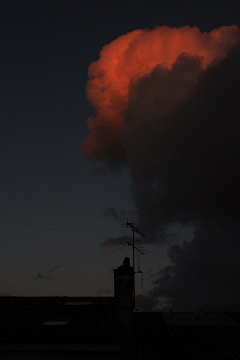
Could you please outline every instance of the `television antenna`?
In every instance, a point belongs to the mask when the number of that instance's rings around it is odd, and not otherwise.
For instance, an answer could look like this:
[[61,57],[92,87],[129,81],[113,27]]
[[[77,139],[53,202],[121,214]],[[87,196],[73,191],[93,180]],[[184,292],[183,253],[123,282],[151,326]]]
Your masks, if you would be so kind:
[[145,251],[147,250],[140,246],[136,247],[135,243],[139,244],[140,240],[135,240],[135,232],[143,237],[145,237],[145,235],[134,226],[133,218],[129,219],[130,218],[125,218],[121,220],[123,226],[130,227],[132,231],[132,243],[131,241],[127,241],[120,244],[127,244],[127,245],[132,247],[133,267],[133,274],[134,272],[133,281],[133,309],[135,309],[135,274],[137,273],[141,273],[141,283],[143,288],[143,274],[141,270],[140,269],[140,258],[138,258],[138,271],[135,271],[135,251],[138,251],[139,254],[143,254],[143,255],[147,252]]

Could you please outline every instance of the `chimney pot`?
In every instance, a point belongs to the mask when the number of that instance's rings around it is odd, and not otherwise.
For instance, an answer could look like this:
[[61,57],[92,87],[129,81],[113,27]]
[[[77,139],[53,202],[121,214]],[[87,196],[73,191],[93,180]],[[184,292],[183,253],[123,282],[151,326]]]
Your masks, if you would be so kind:
[[123,262],[123,266],[130,266],[130,258],[129,257],[125,257],[124,261]]

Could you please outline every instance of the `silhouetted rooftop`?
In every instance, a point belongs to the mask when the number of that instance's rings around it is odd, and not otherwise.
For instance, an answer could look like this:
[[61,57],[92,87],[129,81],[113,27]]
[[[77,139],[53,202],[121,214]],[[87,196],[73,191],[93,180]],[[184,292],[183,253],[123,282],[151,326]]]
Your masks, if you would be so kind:
[[135,343],[137,350],[137,359],[142,360],[156,360],[154,359],[169,360],[173,359],[184,360],[188,359],[195,360],[209,359],[216,360],[239,359],[240,351],[240,313],[205,313],[201,314],[191,313],[142,313],[140,312],[135,314]]
[[[110,297],[11,297],[0,297],[0,316],[1,320],[0,335],[0,339],[20,339],[43,340],[47,339],[62,340],[74,340],[113,339],[114,321],[114,298]],[[58,325],[59,321],[65,321],[66,325]],[[52,322],[52,325],[43,324],[48,321]],[[55,321],[57,325],[53,325]]]
[[[116,322],[114,297],[0,297],[0,316],[1,320],[0,335],[0,352],[13,351],[88,351],[120,353],[121,349],[118,339],[114,338]],[[240,313],[220,312],[135,312],[134,318],[136,360],[152,360],[157,359],[166,360],[179,359],[177,360],[189,359],[193,360],[200,359],[239,359],[240,351]]]

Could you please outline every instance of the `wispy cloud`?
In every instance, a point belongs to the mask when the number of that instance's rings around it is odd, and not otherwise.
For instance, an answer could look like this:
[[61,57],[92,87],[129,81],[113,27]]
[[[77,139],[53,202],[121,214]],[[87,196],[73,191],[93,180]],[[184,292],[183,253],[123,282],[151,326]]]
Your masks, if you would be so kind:
[[35,280],[51,280],[51,277],[44,275],[40,273],[34,278],[32,279]]
[[112,208],[105,209],[105,212],[104,210],[103,216],[107,216],[112,218],[113,219],[117,221],[119,220],[119,215],[116,209],[112,207]]
[[106,239],[102,244],[101,242],[100,247],[105,247],[117,245],[122,245],[122,243],[126,243],[127,245],[127,242],[132,241],[132,238],[128,236],[121,236],[123,237],[119,237],[113,238],[115,237],[110,237],[106,238]]
[[63,267],[63,265],[58,265],[60,266],[56,266],[49,270],[49,274],[50,273],[54,271],[59,268]]
[[106,208],[103,213],[102,215],[105,216],[107,216],[113,219],[114,220],[119,221],[123,219],[124,217],[129,216],[134,216],[135,212],[135,211],[117,210],[116,208],[112,207],[110,208]]
[[[52,280],[52,277],[51,277],[47,275],[45,275],[41,273],[40,273],[34,278],[32,279],[35,280]],[[59,265],[57,266],[56,266],[50,269],[48,273],[49,274],[56,270],[57,269],[63,266],[64,265]]]

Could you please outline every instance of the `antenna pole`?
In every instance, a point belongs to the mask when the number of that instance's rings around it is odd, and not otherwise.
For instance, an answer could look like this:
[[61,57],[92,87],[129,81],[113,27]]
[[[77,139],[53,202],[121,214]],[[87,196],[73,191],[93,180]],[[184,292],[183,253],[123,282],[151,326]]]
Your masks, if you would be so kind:
[[133,279],[133,309],[135,309],[135,248],[134,239],[135,241],[134,236],[134,232],[135,232],[134,228],[132,228],[133,238],[133,276],[134,274]]
[[132,244],[133,254],[133,309],[135,309],[135,249],[136,249],[142,253],[140,250],[135,247],[135,238],[134,233],[135,231],[141,235],[141,236],[145,237],[145,235],[138,230],[133,224],[133,222],[128,222],[127,220],[126,224],[128,227],[129,225],[132,230],[133,236]]

